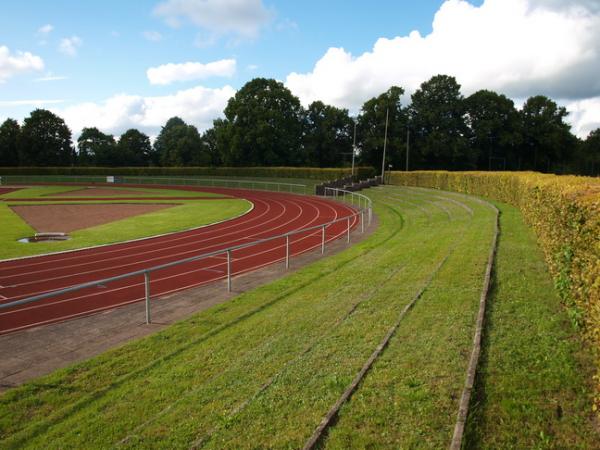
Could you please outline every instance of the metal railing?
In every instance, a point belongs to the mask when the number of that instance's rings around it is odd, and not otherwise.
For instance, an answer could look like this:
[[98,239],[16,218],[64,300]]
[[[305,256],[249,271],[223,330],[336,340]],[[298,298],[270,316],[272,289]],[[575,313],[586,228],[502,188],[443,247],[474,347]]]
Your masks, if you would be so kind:
[[[70,176],[48,175],[2,175],[0,178],[0,185],[49,182],[50,183],[79,183],[138,184],[176,186],[193,186],[216,187],[246,189],[261,190],[302,194],[307,194],[307,186],[303,184],[266,181],[219,178],[171,177],[120,176],[108,177],[106,176]],[[109,178],[113,181],[108,181]]]
[[[365,232],[365,213],[370,226],[372,215],[372,204],[370,199],[364,195],[338,189],[330,188],[330,192],[335,199],[350,198],[350,202],[358,208],[353,214],[322,224],[238,245],[155,266],[111,277],[84,283],[0,305],[0,310],[40,301],[57,296],[74,292],[93,287],[105,287],[109,283],[137,276],[144,275],[144,281],[146,318],[146,324],[151,324],[151,291],[150,287],[151,273],[184,264],[220,255],[226,255],[226,274],[211,281],[216,281],[227,278],[227,290],[231,292],[233,275],[231,266],[232,258],[232,252],[238,250],[258,245],[278,239],[285,239],[285,266],[288,270],[290,263],[290,237],[299,234],[310,233],[307,237],[311,236],[319,230],[321,235],[320,250],[324,255],[326,240],[326,228],[345,221],[347,225],[345,231],[333,236],[332,240],[338,239],[345,234],[348,243],[350,242],[351,226],[351,219],[360,220],[361,233]],[[299,253],[311,250],[316,246],[312,246]],[[271,263],[277,262],[281,259],[277,259]]]

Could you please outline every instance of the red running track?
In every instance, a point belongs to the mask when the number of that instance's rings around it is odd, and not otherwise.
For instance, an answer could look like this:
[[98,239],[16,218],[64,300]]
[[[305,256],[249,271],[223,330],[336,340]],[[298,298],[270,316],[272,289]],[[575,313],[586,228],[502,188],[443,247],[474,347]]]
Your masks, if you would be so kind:
[[[255,206],[249,213],[228,221],[192,230],[130,242],[56,254],[0,262],[0,304],[6,303],[83,283],[107,278],[179,260],[329,222],[352,214],[356,211],[347,205],[320,198],[278,193],[216,188],[177,187],[181,189],[218,193],[249,200]],[[144,278],[140,275],[93,288],[89,288],[12,308],[0,310],[0,334],[77,317],[144,300]],[[226,278],[227,274],[226,253],[151,273],[152,298]],[[233,251],[231,266],[233,276],[253,270],[285,259],[285,238],[277,238],[268,242]],[[304,232],[290,236],[290,256],[296,255],[321,246],[322,235],[319,229],[309,232]],[[326,227],[326,241],[337,239],[347,232],[348,222],[344,220]],[[358,215],[350,218],[350,227],[354,228],[359,222]],[[173,188],[166,186],[152,186],[156,188]]]

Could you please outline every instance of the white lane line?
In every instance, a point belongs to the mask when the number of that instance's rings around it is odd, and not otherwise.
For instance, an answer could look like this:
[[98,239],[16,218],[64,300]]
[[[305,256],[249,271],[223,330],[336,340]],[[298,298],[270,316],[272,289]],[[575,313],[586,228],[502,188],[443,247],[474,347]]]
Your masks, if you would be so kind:
[[[230,241],[221,241],[214,244],[176,253],[172,253],[164,254],[165,250],[167,251],[184,247],[188,248],[192,245],[200,244],[204,245],[210,241],[252,229],[269,222],[277,220],[285,213],[285,205],[279,204],[283,208],[281,213],[271,220],[232,232],[224,234],[198,242],[186,243],[173,246],[167,249],[163,248],[159,248],[148,251],[137,253],[130,253],[124,256],[102,259],[96,259],[79,264],[63,266],[59,270],[121,259],[130,259],[133,257],[145,255],[153,253],[159,253],[159,257],[150,257],[144,260],[136,260],[137,264],[156,262],[175,257],[180,257],[180,260],[184,255],[206,253],[212,251],[211,249],[217,250],[223,246],[227,247],[229,243],[237,241],[239,238],[232,237]],[[117,269],[131,266],[131,262],[116,266],[96,268],[91,270],[72,273],[65,275],[47,278],[38,278],[33,281],[14,284],[15,287],[51,281],[98,272]],[[24,275],[39,274],[43,272],[53,271],[57,270],[56,266],[52,268],[13,275],[12,277],[19,277]],[[12,276],[8,276],[4,278],[9,278]],[[295,220],[300,214],[294,218]],[[272,208],[269,207],[268,211]]]
[[[172,234],[177,236],[171,239],[160,239],[160,241],[145,242],[139,245],[125,245],[121,243],[110,244],[106,246],[110,248],[106,251],[93,251],[93,246],[91,249],[95,258],[93,262],[109,261],[133,255],[141,255],[158,251],[155,247],[158,245],[163,245],[183,240],[194,240],[196,243],[204,235],[211,233],[215,233],[215,229],[207,230],[203,230],[206,226],[193,230],[186,230]],[[33,270],[29,272],[24,272],[18,275],[35,274],[47,271],[54,270],[57,262],[84,259],[84,263],[77,263],[64,266],[62,268],[76,267],[89,264],[89,253],[81,254],[81,250],[75,250],[66,256],[59,259],[53,259],[50,261],[42,260],[38,262],[31,262],[27,261],[23,266],[16,266],[12,265],[6,268],[0,267],[0,273],[6,270],[13,270],[20,267],[25,267],[29,268],[40,265],[53,265],[50,269]],[[259,220],[271,211],[271,204],[261,200],[261,202],[266,209],[257,216],[248,218],[243,215],[238,217],[244,219],[241,223],[229,225],[218,229],[219,233],[231,228],[247,225]],[[99,259],[100,256],[106,255],[119,252],[126,253],[125,255],[116,257]],[[132,250],[141,249],[149,246],[151,250],[147,252],[132,252]],[[217,236],[203,240],[208,241],[224,235],[220,234]],[[184,245],[189,245],[189,243],[185,243],[169,247],[174,248]],[[154,237],[144,238],[143,241],[150,241],[156,238]],[[120,248],[110,249],[111,246]],[[52,254],[44,256],[52,257]],[[228,232],[225,236],[232,234]]]
[[[107,306],[62,317],[39,322],[3,331],[3,333],[41,325],[45,323],[63,321],[75,317],[83,315],[91,314],[98,311],[109,309],[136,302],[142,299],[135,299]],[[98,295],[98,293],[92,293],[51,303],[34,305],[18,310],[1,313],[0,316],[16,313],[25,310],[31,310],[84,299]],[[225,275],[219,277],[185,286],[180,286],[157,295],[161,297],[172,293],[224,279]],[[246,273],[257,269],[283,260],[283,258],[276,258],[274,260],[243,269],[237,272],[232,273],[233,276],[243,273]],[[154,283],[204,270],[210,270],[218,264],[210,267],[197,269],[152,280]],[[243,260],[258,256],[265,253],[272,252],[285,246],[279,244],[278,246],[238,259]],[[117,288],[104,291],[103,294],[119,291],[143,285],[143,283],[135,283]],[[322,244],[318,243],[298,252],[294,255],[299,255],[317,248]],[[326,242],[332,242],[346,233],[343,231],[338,234],[327,239]],[[330,204],[320,204],[334,211],[335,218],[339,213]],[[316,221],[319,217],[318,215],[310,220],[304,227],[308,226]],[[312,234],[295,241],[296,244],[312,236]],[[318,212],[319,211],[314,204],[308,204]],[[354,221],[358,220],[355,216]]]

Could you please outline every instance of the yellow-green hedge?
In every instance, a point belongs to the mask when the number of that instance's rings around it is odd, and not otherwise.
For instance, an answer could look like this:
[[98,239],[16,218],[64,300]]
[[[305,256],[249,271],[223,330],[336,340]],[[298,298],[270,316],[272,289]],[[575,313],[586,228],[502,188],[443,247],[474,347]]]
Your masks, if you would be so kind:
[[393,172],[390,176],[391,184],[427,187],[460,192],[482,196],[512,204],[520,209],[525,219],[533,228],[544,253],[556,286],[573,320],[581,326],[586,337],[590,340],[597,361],[595,410],[600,410],[600,178],[552,175],[528,172],[462,172],[425,171],[421,172]]

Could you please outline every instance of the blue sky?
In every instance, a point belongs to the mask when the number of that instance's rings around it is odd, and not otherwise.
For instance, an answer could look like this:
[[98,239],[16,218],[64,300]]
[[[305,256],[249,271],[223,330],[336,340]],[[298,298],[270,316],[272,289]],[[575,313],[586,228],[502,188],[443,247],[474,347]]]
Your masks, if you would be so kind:
[[63,116],[76,135],[83,126],[96,126],[116,135],[133,126],[155,136],[168,117],[176,114],[204,130],[219,116],[229,97],[248,80],[258,76],[280,79],[306,104],[316,99],[357,112],[364,101],[395,84],[407,89],[406,101],[419,84],[438,72],[457,76],[465,95],[486,87],[511,96],[518,103],[528,96],[545,93],[569,108],[574,129],[580,136],[600,125],[600,83],[597,79],[600,44],[600,9],[596,0],[487,0],[365,1],[167,0],[81,2],[64,0],[50,1],[6,2],[0,21],[0,121],[9,116],[21,120],[35,107],[49,108]]

